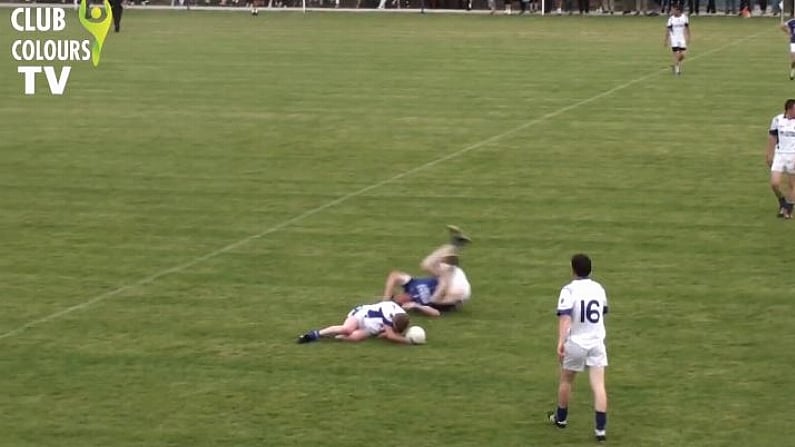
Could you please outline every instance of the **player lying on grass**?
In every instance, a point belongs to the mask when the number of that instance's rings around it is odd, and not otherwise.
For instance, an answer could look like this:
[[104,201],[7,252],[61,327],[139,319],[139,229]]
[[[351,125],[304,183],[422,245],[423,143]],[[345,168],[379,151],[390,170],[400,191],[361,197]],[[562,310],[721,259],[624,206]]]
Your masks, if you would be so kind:
[[339,340],[354,342],[362,341],[374,336],[398,343],[405,344],[410,344],[409,340],[402,335],[408,327],[410,320],[408,314],[397,303],[390,301],[386,301],[373,304],[361,305],[354,308],[349,312],[342,325],[330,326],[320,330],[313,330],[298,337],[298,343],[307,343],[319,340],[326,337],[333,337]]
[[[385,300],[393,300],[407,310],[414,309],[430,316],[438,316],[443,312],[457,309],[471,297],[471,286],[465,273],[458,265],[460,249],[471,241],[460,229],[454,226],[447,226],[451,234],[451,242],[436,249],[421,262],[421,269],[434,276],[428,277],[414,278],[410,274],[399,271],[392,271],[387,278],[383,295]],[[396,289],[402,290],[396,296],[394,293]]]

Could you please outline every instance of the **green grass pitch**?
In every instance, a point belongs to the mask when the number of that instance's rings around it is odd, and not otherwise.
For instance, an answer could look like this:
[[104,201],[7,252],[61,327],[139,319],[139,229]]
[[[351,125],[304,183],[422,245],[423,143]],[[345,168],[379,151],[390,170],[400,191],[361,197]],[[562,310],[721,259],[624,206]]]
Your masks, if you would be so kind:
[[[108,36],[99,67],[75,64],[65,96],[24,96],[22,78],[9,56],[0,68],[0,447],[179,446],[579,446],[592,444],[592,414],[587,380],[578,382],[568,430],[558,432],[544,423],[543,413],[554,406],[556,381],[554,305],[574,251],[588,252],[611,299],[608,332],[609,445],[638,447],[787,446],[795,439],[791,365],[795,365],[792,260],[793,223],[776,220],[763,155],[767,124],[795,87],[787,78],[787,41],[772,19],[693,18],[693,51],[680,79],[667,72],[669,52],[662,45],[664,19],[496,17],[427,15],[186,13],[131,10],[125,13],[122,33]],[[381,343],[295,345],[294,337],[304,330],[340,321],[352,306],[377,297],[390,268],[417,272],[420,257],[445,239],[445,223],[461,224],[476,239],[462,261],[474,285],[474,299],[464,312],[437,320],[416,318],[430,336],[426,347],[397,347]],[[7,10],[1,10],[0,44],[7,54],[13,39]],[[102,299],[60,316],[47,317],[98,297]]]

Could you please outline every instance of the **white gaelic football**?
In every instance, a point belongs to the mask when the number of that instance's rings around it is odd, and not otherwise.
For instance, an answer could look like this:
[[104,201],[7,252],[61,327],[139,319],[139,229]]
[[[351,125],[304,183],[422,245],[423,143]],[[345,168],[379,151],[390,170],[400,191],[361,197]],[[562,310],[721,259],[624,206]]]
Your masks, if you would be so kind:
[[422,327],[416,326],[412,326],[407,329],[406,333],[406,337],[411,343],[416,344],[424,344],[426,341],[426,335],[425,331]]

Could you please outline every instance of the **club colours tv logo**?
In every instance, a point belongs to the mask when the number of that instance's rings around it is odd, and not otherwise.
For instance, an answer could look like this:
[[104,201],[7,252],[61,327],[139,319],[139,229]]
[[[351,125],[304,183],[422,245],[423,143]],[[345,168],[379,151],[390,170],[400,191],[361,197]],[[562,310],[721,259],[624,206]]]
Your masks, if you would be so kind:
[[[82,0],[77,12],[80,23],[94,38],[93,46],[90,40],[24,39],[15,40],[11,46],[11,57],[21,64],[17,66],[17,72],[24,77],[24,95],[36,95],[36,79],[40,73],[44,73],[51,95],[63,95],[71,72],[71,63],[90,61],[95,68],[99,63],[103,44],[113,21],[112,11],[108,0],[104,0],[104,9],[95,6],[88,11],[86,0]],[[65,31],[67,24],[67,14],[65,9],[53,7],[21,7],[13,10],[11,16],[11,27],[21,33],[55,33]],[[56,66],[44,64],[62,63],[59,74]]]

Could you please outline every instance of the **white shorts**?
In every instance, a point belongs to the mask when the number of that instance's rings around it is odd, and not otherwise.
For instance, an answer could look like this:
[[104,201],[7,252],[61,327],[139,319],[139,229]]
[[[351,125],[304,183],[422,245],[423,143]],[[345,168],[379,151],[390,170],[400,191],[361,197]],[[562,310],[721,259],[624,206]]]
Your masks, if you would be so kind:
[[583,347],[571,341],[567,341],[564,346],[563,368],[567,370],[579,372],[583,371],[586,367],[604,367],[608,366],[607,350],[603,343],[589,349]]
[[465,302],[469,300],[471,296],[471,285],[466,275],[462,269],[456,266],[453,266],[453,271],[447,293],[449,295],[453,295],[460,298],[461,302]]
[[795,53],[795,43],[790,43],[790,53]]
[[682,50],[686,50],[687,46],[687,42],[684,40],[672,40],[671,43],[671,47],[673,51],[673,49]]
[[348,317],[354,317],[357,321],[358,329],[365,330],[371,335],[378,335],[383,331],[384,327],[383,320],[380,318],[371,318],[367,317],[367,310],[360,307],[355,307],[348,313]]
[[795,154],[787,154],[776,153],[774,156],[771,167],[771,172],[779,172],[791,174],[795,174]]

